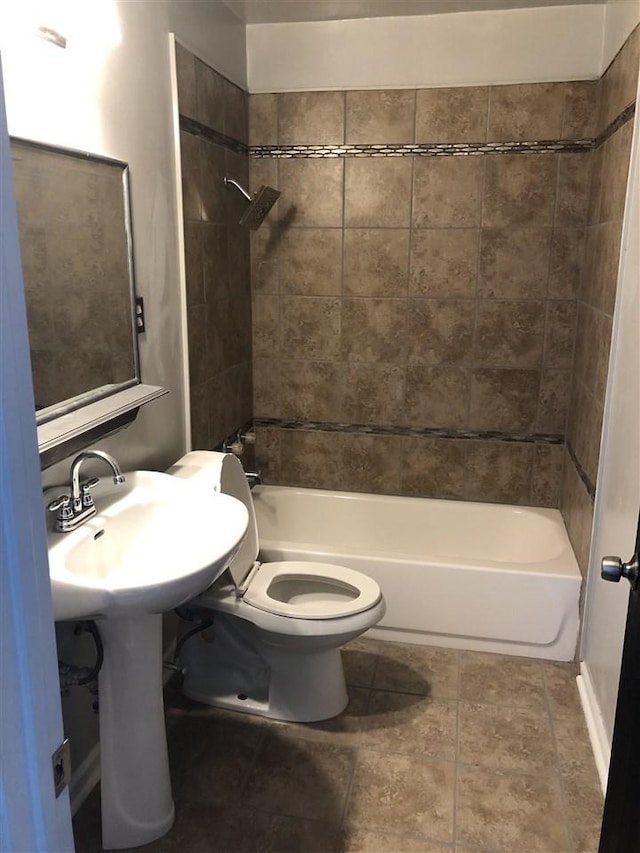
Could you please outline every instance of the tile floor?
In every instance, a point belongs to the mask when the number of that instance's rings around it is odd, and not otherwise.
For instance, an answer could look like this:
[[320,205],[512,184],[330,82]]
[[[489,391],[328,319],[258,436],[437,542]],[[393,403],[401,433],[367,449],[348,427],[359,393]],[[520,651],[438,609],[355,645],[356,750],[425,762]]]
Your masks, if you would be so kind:
[[[358,640],[343,650],[351,703],[341,717],[319,724],[287,724],[216,710],[185,699],[171,686],[166,697],[169,748],[177,818],[170,834],[143,849],[157,853],[342,853],[353,850],[368,853],[570,853],[597,853],[602,798],[579,703],[574,666],[420,646]],[[99,791],[94,792],[74,820],[77,853],[100,851]]]

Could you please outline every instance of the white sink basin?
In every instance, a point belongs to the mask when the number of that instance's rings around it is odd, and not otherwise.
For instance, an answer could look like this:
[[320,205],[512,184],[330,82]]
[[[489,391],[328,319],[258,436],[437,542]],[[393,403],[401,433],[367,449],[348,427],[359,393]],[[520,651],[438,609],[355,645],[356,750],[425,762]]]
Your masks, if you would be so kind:
[[106,476],[93,491],[97,514],[72,532],[58,533],[52,530],[48,534],[49,562],[55,620],[68,620],[139,613],[158,614],[178,606],[207,588],[224,569],[246,532],[248,517],[245,507],[233,498],[197,487],[192,483],[158,472],[139,471],[126,474],[125,484],[115,485]]

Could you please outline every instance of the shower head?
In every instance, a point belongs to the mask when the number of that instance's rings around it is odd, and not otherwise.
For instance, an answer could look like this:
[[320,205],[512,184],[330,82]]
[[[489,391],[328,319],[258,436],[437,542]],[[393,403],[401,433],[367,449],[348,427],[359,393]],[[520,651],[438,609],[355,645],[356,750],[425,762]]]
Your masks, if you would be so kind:
[[246,190],[236,181],[225,176],[224,181],[225,186],[234,186],[250,203],[239,220],[239,224],[244,226],[252,230],[257,230],[260,226],[280,195],[280,191],[265,185],[260,186],[258,190],[252,195]]

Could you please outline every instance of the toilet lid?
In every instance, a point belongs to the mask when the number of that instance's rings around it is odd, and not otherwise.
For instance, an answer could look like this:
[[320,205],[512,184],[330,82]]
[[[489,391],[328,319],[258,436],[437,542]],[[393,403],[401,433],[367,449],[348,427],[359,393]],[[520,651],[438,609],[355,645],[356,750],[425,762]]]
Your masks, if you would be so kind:
[[304,619],[325,619],[342,617],[356,614],[373,607],[381,598],[381,591],[377,582],[362,573],[340,566],[322,563],[287,561],[262,564],[250,582],[244,594],[244,601],[254,607],[275,614]]

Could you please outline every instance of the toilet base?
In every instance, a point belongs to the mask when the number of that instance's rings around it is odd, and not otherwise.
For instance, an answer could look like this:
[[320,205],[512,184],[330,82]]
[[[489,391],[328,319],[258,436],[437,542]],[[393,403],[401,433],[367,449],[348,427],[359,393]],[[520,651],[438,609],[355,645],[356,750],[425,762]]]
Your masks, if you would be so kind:
[[214,706],[285,721],[312,722],[331,718],[341,713],[348,704],[348,700],[340,649],[332,648],[313,651],[273,645],[263,642],[255,626],[227,614],[216,614],[213,632],[198,635],[186,642],[181,655],[181,662],[185,670],[182,692],[191,699]]

